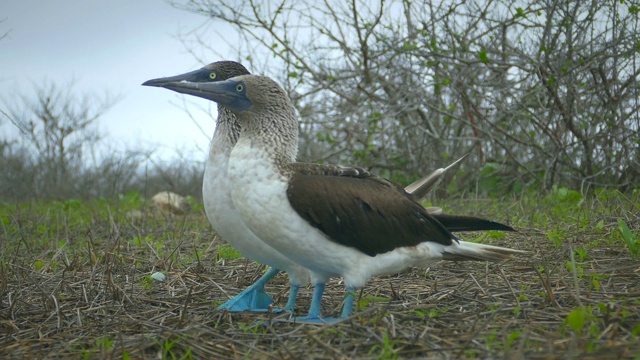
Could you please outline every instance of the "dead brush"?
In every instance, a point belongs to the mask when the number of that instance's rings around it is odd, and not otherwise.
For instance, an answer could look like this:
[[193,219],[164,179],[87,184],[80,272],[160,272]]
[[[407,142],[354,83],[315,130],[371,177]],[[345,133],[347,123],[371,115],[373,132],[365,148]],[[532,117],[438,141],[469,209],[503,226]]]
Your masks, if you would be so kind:
[[[206,253],[214,234],[203,215],[197,212],[182,218],[147,218],[135,224],[115,208],[84,221],[51,221],[64,215],[51,210],[33,208],[6,215],[0,240],[0,358],[97,357],[254,358],[266,359],[295,358],[559,358],[573,357],[632,358],[640,351],[640,283],[638,262],[633,260],[618,231],[616,218],[623,215],[633,235],[637,237],[636,207],[630,201],[598,198],[597,207],[585,200],[583,215],[573,216],[573,209],[560,217],[543,201],[508,205],[509,217],[525,219],[515,235],[475,238],[492,244],[532,251],[534,255],[497,264],[471,263],[437,263],[430,267],[373,279],[356,297],[357,315],[335,325],[313,326],[276,321],[289,318],[287,314],[232,314],[216,311],[215,307],[243,289],[266,269],[231,254],[220,239]],[[333,279],[327,286],[322,312],[337,315],[343,300],[341,279]],[[278,305],[288,298],[288,279],[279,276],[266,288]],[[311,299],[311,289],[301,289],[297,312],[304,315]],[[502,209],[458,201],[451,205],[500,213]],[[549,229],[563,229],[567,236],[559,248],[549,236]],[[167,277],[163,282],[151,279],[150,275],[160,271]],[[540,213],[532,218],[527,210],[533,208]],[[460,234],[471,241],[475,234]]]

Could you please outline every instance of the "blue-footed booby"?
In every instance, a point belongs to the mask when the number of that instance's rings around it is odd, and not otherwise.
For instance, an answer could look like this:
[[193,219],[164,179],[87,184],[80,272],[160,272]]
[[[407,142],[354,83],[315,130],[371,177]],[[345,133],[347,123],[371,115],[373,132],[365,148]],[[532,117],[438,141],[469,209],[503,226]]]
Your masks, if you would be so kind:
[[[311,269],[316,287],[308,319],[317,319],[320,315],[320,300],[326,279],[333,275],[344,275],[348,290],[363,286],[369,277],[385,273],[394,272],[415,264],[423,264],[443,258],[452,259],[485,259],[496,260],[508,257],[518,251],[469,243],[465,246],[450,247],[437,254],[421,258],[415,254],[406,258],[415,260],[406,264],[404,259],[398,259],[404,264],[392,263],[391,267],[382,264],[376,268],[371,262],[363,261],[363,257],[386,259],[389,252],[392,258],[398,258],[398,253],[407,253],[407,247],[413,247],[419,251],[422,242],[429,243],[428,235],[421,234],[424,239],[417,239],[413,230],[409,229],[409,243],[404,238],[407,234],[395,231],[399,224],[392,224],[392,231],[385,231],[383,235],[371,233],[378,230],[364,229],[358,232],[357,226],[369,226],[361,221],[375,221],[378,216],[350,219],[349,208],[340,208],[340,204],[329,201],[322,205],[323,200],[318,198],[319,207],[312,203],[308,212],[298,210],[296,206],[305,208],[304,201],[300,203],[294,200],[284,215],[285,220],[291,216],[296,227],[309,232],[312,241],[299,241],[302,244],[308,244],[313,246],[301,248],[297,242],[302,239],[302,233],[298,232],[296,237],[287,231],[281,232],[283,240],[270,240],[278,231],[268,233],[270,244],[293,260]],[[336,185],[340,185],[341,181],[346,179],[355,180],[353,188],[345,193],[338,188],[338,196],[356,190],[352,195],[358,196],[359,180],[364,185],[373,182],[380,186],[393,189],[390,194],[416,206],[421,210],[415,210],[438,225],[435,230],[445,233],[447,240],[458,240],[448,231],[481,230],[495,229],[512,230],[509,226],[481,219],[440,214],[436,208],[434,217],[429,215],[429,211],[412,200],[411,196],[398,187],[359,168],[328,165],[304,164],[294,164],[297,147],[297,119],[294,109],[283,90],[270,80],[265,83],[276,86],[270,89],[269,94],[274,93],[277,101],[284,93],[285,105],[281,110],[278,106],[269,106],[268,102],[255,104],[263,104],[259,108],[266,111],[266,116],[262,119],[272,126],[261,127],[272,131],[265,131],[267,142],[257,141],[261,136],[255,136],[257,126],[248,126],[244,129],[245,125],[256,124],[251,121],[243,123],[243,136],[249,140],[249,148],[257,143],[258,155],[266,149],[271,149],[271,157],[258,157],[258,164],[264,164],[248,171],[247,175],[252,174],[257,175],[256,180],[265,181],[264,185],[270,189],[283,175],[293,182],[287,185],[288,190],[282,192],[281,196],[286,199],[287,195],[297,194],[305,186],[304,181],[300,185],[299,181],[308,177],[329,180],[323,187],[311,188],[310,195],[332,195],[331,180],[337,180]],[[234,78],[232,82],[224,82],[226,91],[222,91],[218,85],[197,83],[193,81],[177,80],[172,84],[165,83],[161,86],[177,91],[216,101],[247,121],[251,116],[261,118],[254,105],[253,100],[245,90],[246,84],[242,81],[268,78],[250,76],[246,78]],[[283,205],[281,199],[272,199],[269,191],[262,192],[252,187],[238,186],[246,176],[232,176],[233,165],[229,167],[229,175],[238,182],[232,184],[233,194],[249,191],[253,195],[239,194],[238,199],[234,196],[234,202],[241,215],[257,234],[262,234],[261,226],[265,225],[270,228],[289,225],[274,209],[267,205],[273,200],[275,204]],[[344,261],[327,261],[325,266],[317,263],[326,263],[320,255],[328,255],[327,248],[333,251],[336,245],[338,250],[347,250],[346,258],[353,257],[352,266],[345,266]],[[435,173],[420,180],[409,190],[416,191],[431,186],[446,169],[438,169]],[[257,202],[265,213],[259,215],[251,210],[243,211],[248,198],[259,199],[256,194],[268,195]],[[369,267],[355,278],[350,277],[349,271],[359,264]],[[344,317],[352,312],[353,306],[353,298],[347,297],[343,313]],[[254,173],[256,169],[264,168],[270,162],[272,170],[265,178],[260,172]],[[254,222],[250,219],[256,216],[275,220],[269,224],[263,221]],[[328,228],[323,228],[323,221],[316,217],[329,216]],[[259,97],[260,85],[251,84],[255,89],[250,93]],[[239,97],[232,90],[229,84],[235,85],[235,92],[245,94],[245,98]],[[441,235],[436,237],[435,243],[444,242]],[[366,246],[367,238],[373,239],[372,246]],[[359,203],[361,210],[370,206],[365,203]],[[341,226],[341,215],[345,218],[346,227]],[[335,233],[343,230],[348,232],[345,236]],[[286,243],[293,241],[291,248],[286,250]],[[337,205],[339,211],[335,211],[332,205]],[[336,258],[345,258],[337,253]],[[330,244],[326,247],[320,246],[324,243]],[[321,212],[325,210],[329,210],[325,215]],[[308,261],[310,256],[316,261]],[[348,206],[349,199],[343,203]],[[408,221],[408,225],[416,226]],[[329,219],[335,215],[335,220]],[[383,222],[390,220],[382,218]],[[374,211],[373,207],[367,211]],[[442,222],[434,219],[440,218]],[[373,225],[373,229],[379,228]],[[277,125],[288,125],[283,127]],[[385,240],[385,235],[389,240]],[[319,257],[314,257],[314,253]]]
[[[281,270],[288,272],[291,287],[288,301],[284,309],[288,311],[293,311],[298,290],[301,285],[305,285],[309,280],[309,272],[303,267],[293,262],[260,239],[249,229],[241,219],[232,201],[231,194],[231,186],[227,172],[229,157],[240,133],[240,126],[233,112],[219,103],[215,132],[211,142],[203,180],[203,200],[206,216],[218,235],[246,257],[271,267],[260,279],[239,294],[217,308],[234,312],[245,311],[267,311],[272,303],[272,299],[264,290],[265,284]],[[177,82],[208,83],[227,80],[232,77],[250,73],[243,65],[232,61],[219,61],[208,65],[200,69],[176,76],[148,80],[143,85],[161,87],[178,91],[171,85]]]

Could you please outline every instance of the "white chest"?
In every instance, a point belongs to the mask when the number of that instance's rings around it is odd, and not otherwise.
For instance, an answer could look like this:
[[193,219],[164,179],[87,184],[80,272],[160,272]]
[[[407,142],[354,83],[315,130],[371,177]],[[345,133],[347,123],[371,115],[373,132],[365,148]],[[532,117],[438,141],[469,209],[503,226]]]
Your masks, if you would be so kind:
[[231,154],[228,169],[232,199],[236,209],[245,222],[253,229],[259,229],[259,236],[264,233],[269,234],[272,238],[278,231],[277,226],[290,211],[286,197],[287,179],[280,175],[274,164],[270,161],[267,153],[259,151],[248,146],[244,146],[242,142],[238,142]]
[[330,240],[321,232],[308,224],[290,205],[287,197],[288,179],[279,173],[266,151],[253,148],[245,143],[239,142],[232,151],[229,164],[229,176],[231,180],[231,191],[234,204],[241,217],[257,236],[293,261],[313,271],[319,277],[326,277],[344,274],[348,269],[358,265],[361,258],[368,257],[351,248],[340,245]]
[[[221,230],[226,227],[225,223],[229,221],[234,221],[233,216],[233,203],[231,197],[231,190],[227,170],[229,155],[228,153],[219,153],[215,154],[211,154],[207,160],[203,180],[203,200],[205,211],[210,222],[216,230]],[[241,221],[238,217],[237,221]]]

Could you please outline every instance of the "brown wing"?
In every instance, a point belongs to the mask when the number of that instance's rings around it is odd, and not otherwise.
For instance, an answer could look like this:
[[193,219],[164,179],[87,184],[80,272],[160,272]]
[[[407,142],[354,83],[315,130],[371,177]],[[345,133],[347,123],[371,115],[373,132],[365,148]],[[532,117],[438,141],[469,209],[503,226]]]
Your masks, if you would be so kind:
[[348,168],[333,166],[297,163],[289,167],[291,177],[287,193],[288,198],[293,208],[311,225],[323,232],[333,241],[343,245],[355,248],[364,253],[373,256],[404,246],[414,246],[425,241],[430,241],[448,245],[452,243],[453,235],[441,224],[426,212],[426,210],[398,186],[358,168]]

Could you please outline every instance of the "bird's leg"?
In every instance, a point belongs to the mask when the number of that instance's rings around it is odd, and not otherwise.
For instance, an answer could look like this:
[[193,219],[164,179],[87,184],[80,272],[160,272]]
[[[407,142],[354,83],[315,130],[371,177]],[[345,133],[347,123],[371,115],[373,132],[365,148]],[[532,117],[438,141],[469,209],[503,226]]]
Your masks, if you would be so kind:
[[290,292],[288,300],[286,305],[284,309],[284,311],[292,313],[295,309],[295,304],[299,288],[299,285],[290,284]]
[[263,290],[268,281],[272,279],[280,270],[271,267],[262,277],[239,294],[218,307],[217,310],[226,310],[230,312],[240,312],[244,311],[261,312],[269,311],[270,306],[273,302],[272,298]]
[[307,317],[308,319],[319,318],[321,315],[321,301],[324,291],[325,287],[325,283],[317,283],[314,288],[313,296],[310,307]]
[[325,286],[324,282],[315,284],[313,296],[308,315],[305,317],[299,317],[295,319],[295,322],[316,324],[333,323],[350,316],[353,312],[356,288],[352,287],[348,287],[342,314],[340,318],[322,317],[321,312],[321,301]]
[[354,306],[355,296],[357,289],[353,287],[347,287],[346,292],[343,309],[341,316],[343,319],[348,317],[352,315],[354,311]]
[[303,323],[316,324],[321,324],[335,321],[338,319],[332,318],[321,318],[321,302],[325,287],[325,282],[319,282],[315,284],[312,300],[307,317],[296,317],[295,322]]

